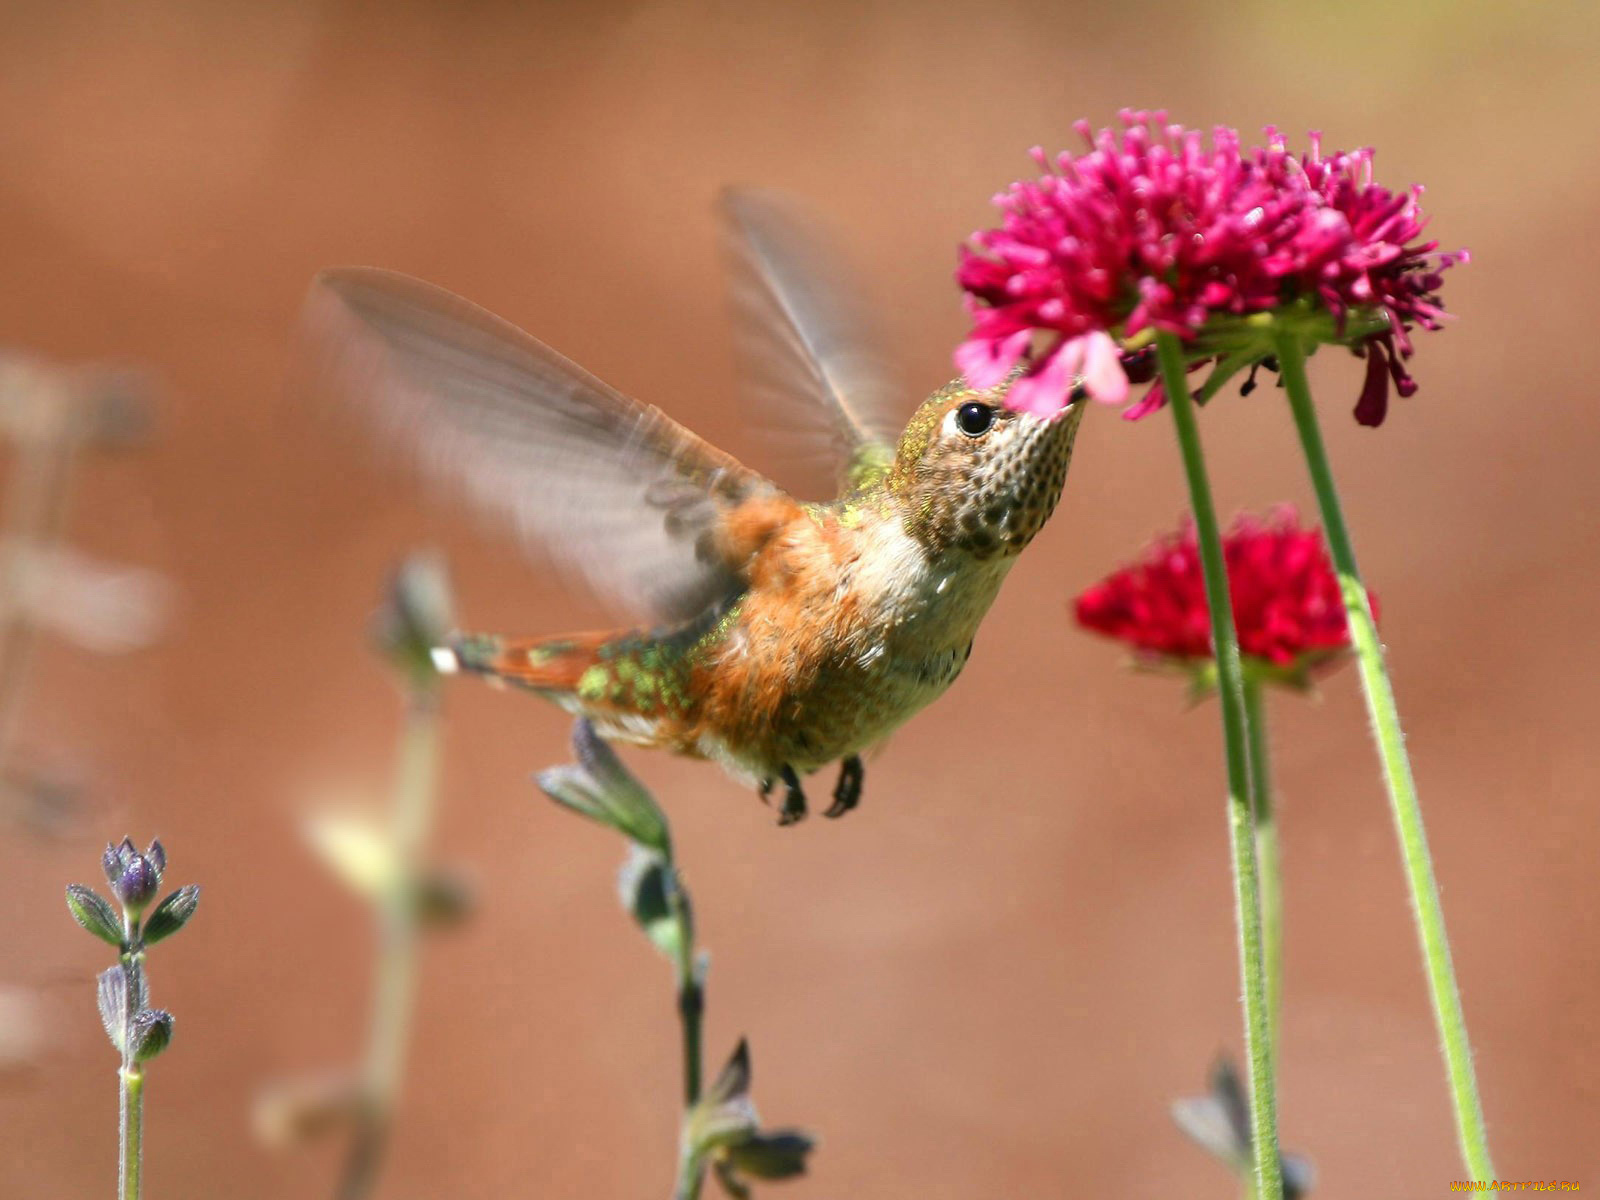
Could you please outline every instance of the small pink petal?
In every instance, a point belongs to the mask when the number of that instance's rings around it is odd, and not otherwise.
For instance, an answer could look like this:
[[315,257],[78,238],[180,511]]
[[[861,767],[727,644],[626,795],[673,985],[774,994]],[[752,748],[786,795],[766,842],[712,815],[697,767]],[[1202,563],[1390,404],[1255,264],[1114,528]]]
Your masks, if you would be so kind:
[[1144,397],[1125,410],[1121,415],[1124,420],[1136,421],[1164,407],[1167,403],[1163,382],[1157,379],[1152,385]]
[[1078,339],[1086,343],[1082,370],[1084,385],[1089,395],[1102,403],[1119,405],[1127,401],[1129,381],[1121,363],[1119,346],[1106,332],[1098,331]]
[[1030,330],[1022,330],[1003,338],[973,338],[960,344],[954,354],[955,364],[970,384],[981,390],[995,387],[1004,380],[1026,351],[1032,335]]
[[1007,407],[1042,417],[1052,416],[1066,406],[1070,398],[1083,354],[1081,339],[1072,339],[1059,345],[1031,371],[1017,380],[1006,394]]

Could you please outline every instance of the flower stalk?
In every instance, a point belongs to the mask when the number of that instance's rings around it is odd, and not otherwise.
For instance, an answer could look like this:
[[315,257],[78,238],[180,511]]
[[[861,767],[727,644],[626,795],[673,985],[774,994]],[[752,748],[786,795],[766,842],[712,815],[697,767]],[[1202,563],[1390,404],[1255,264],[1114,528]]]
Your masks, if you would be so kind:
[[401,736],[389,837],[394,863],[388,886],[377,898],[378,945],[367,1050],[362,1070],[362,1103],[338,1192],[342,1200],[358,1200],[374,1189],[388,1139],[395,1105],[399,1094],[410,1036],[416,988],[419,929],[416,885],[423,851],[432,822],[439,770],[440,710],[436,689],[421,681],[408,688],[404,729]]
[[119,1200],[139,1200],[141,1195],[143,1096],[144,1075],[141,1065],[131,1061],[125,1050],[123,1064],[119,1072],[121,1085],[119,1156]]
[[1281,863],[1273,792],[1263,684],[1254,671],[1246,671],[1243,684],[1250,772],[1250,793],[1260,885],[1260,903],[1265,979],[1265,995],[1274,1063],[1281,1045],[1283,919]]
[[1303,346],[1293,332],[1279,330],[1276,340],[1280,370],[1321,512],[1325,534],[1337,574],[1397,832],[1422,947],[1431,999],[1445,1060],[1460,1147],[1470,1176],[1481,1181],[1494,1178],[1467,1032],[1429,848],[1397,708],[1373,614],[1362,581],[1310,393]]
[[696,950],[693,905],[675,861],[670,826],[653,796],[628,770],[587,719],[579,718],[572,733],[575,763],[542,771],[536,779],[541,790],[562,806],[623,835],[631,843],[618,881],[621,902],[648,939],[673,965],[683,1056],[683,1107],[672,1195],[675,1200],[699,1200],[709,1167],[729,1195],[746,1200],[750,1194],[746,1179],[779,1180],[804,1173],[813,1139],[797,1130],[762,1130],[749,1095],[751,1077],[749,1047],[743,1040],[711,1085],[704,1087],[702,1031],[706,958]]
[[173,1036],[174,1022],[171,1012],[151,1007],[145,966],[147,948],[179,931],[196,913],[201,889],[195,885],[183,886],[150,909],[161,885],[167,863],[166,852],[157,840],[142,854],[127,837],[120,844],[108,845],[101,860],[114,904],[86,885],[73,884],[66,887],[66,902],[73,919],[89,933],[119,951],[117,963],[97,977],[97,1005],[107,1037],[118,1052],[119,1111],[118,1200],[139,1200],[142,1190],[142,1151],[144,1064],[165,1051]]
[[1204,459],[1182,346],[1175,334],[1158,333],[1156,347],[1163,382],[1173,415],[1186,475],[1204,575],[1215,653],[1228,782],[1228,813],[1245,1014],[1245,1033],[1250,1087],[1252,1148],[1256,1194],[1264,1200],[1275,1200],[1283,1194],[1277,1137],[1273,1055],[1266,995],[1259,880],[1251,805],[1250,771],[1242,668],[1217,517]]

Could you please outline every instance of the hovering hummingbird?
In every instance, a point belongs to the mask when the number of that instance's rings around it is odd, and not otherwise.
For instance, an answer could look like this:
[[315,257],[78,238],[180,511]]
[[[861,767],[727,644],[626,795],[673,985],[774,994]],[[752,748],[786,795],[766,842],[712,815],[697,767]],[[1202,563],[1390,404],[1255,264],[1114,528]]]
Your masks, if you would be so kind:
[[837,498],[804,503],[655,409],[631,400],[520,330],[444,290],[398,274],[367,268],[336,268],[317,277],[306,308],[306,328],[322,369],[408,445],[426,471],[458,486],[479,506],[508,518],[525,543],[550,553],[640,623],[603,631],[539,637],[460,636],[434,655],[440,665],[528,689],[593,722],[601,736],[715,761],[768,797],[779,782],[784,790],[779,824],[792,824],[807,813],[801,776],[840,761],[830,818],[856,807],[865,777],[861,755],[945,691],[969,661],[974,635],[1012,564],[1052,514],[1062,491],[1083,404],[1046,419],[1003,407],[1005,385],[981,392],[958,379],[929,396],[895,437],[898,390],[859,297],[814,229],[772,194],[730,189],[720,205],[745,356],[764,385],[834,442],[842,467]]

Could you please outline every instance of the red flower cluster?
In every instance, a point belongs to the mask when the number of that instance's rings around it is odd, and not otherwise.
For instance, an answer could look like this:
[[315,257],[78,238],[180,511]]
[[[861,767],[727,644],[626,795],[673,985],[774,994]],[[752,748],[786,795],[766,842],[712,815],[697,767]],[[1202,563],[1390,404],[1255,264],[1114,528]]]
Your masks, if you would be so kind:
[[[1200,133],[1165,123],[1165,113],[1122,112],[1123,129],[1093,132],[1085,121],[1075,126],[1089,148],[1078,156],[1062,153],[1053,166],[1041,149],[1032,152],[1044,175],[1015,183],[994,200],[1003,213],[1001,228],[978,232],[962,250],[957,280],[966,292],[974,329],[956,353],[956,364],[976,387],[995,386],[1020,362],[1029,366],[1010,392],[1012,406],[1046,414],[1069,402],[1075,382],[1097,399],[1118,404],[1127,397],[1128,380],[1118,361],[1117,342],[1151,328],[1193,339],[1214,315],[1239,316],[1276,309],[1300,299],[1318,302],[1333,316],[1340,338],[1351,309],[1382,317],[1388,328],[1362,336],[1358,350],[1369,357],[1368,381],[1356,414],[1363,423],[1378,424],[1386,407],[1389,375],[1403,396],[1416,390],[1399,361],[1411,353],[1408,327],[1437,328],[1443,316],[1437,294],[1443,270],[1468,256],[1436,253],[1437,241],[1418,242],[1425,223],[1418,188],[1396,194],[1371,182],[1372,150],[1323,154],[1316,134],[1306,155],[1291,155],[1281,134],[1268,127],[1266,146],[1245,152],[1236,131],[1218,126],[1207,147]],[[1049,339],[1037,354],[1032,345],[1038,332]],[[1160,405],[1158,399],[1127,414],[1140,415]]]
[[[1350,641],[1338,583],[1318,530],[1301,528],[1294,510],[1285,505],[1264,518],[1241,515],[1223,537],[1235,622],[1243,655],[1273,668],[1276,674],[1293,678],[1344,650]],[[1140,656],[1192,665],[1211,662],[1210,622],[1200,558],[1192,525],[1156,541],[1136,563],[1118,571],[1078,596],[1075,606],[1077,620],[1083,627],[1130,644]]]

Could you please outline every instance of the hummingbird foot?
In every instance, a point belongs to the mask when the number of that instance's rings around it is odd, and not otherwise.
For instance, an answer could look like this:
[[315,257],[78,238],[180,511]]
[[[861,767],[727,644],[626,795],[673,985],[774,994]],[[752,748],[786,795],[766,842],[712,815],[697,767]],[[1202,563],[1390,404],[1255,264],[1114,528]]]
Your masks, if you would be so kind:
[[[785,786],[784,798],[778,821],[780,827],[795,824],[807,815],[807,802],[798,777],[792,767],[785,765],[782,769],[779,777]],[[760,794],[764,802],[769,802],[769,797],[777,781],[769,777],[760,785]]]
[[851,755],[842,760],[838,779],[833,795],[833,803],[823,814],[829,818],[838,818],[853,810],[859,803],[863,789],[864,775],[864,766],[859,755]]

